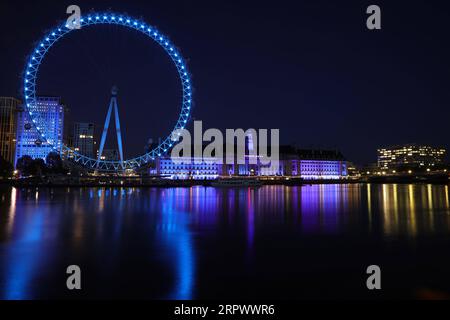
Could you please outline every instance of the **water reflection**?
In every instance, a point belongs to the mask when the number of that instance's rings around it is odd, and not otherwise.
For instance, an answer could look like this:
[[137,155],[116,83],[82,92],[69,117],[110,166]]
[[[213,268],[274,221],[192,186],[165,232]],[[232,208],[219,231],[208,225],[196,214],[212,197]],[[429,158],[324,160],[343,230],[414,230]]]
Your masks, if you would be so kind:
[[371,184],[367,184],[366,186],[367,204],[368,215],[369,229],[370,233],[372,230],[372,225],[373,221],[372,212],[372,195],[371,197],[372,190],[372,186]]
[[[231,238],[244,250],[243,256],[246,263],[252,263],[257,248],[268,244],[275,237],[289,237],[326,235],[331,236],[349,235],[376,236],[385,240],[406,236],[412,240],[431,235],[450,235],[450,218],[449,187],[445,185],[353,184],[346,185],[268,186],[257,188],[222,188],[202,187],[157,189],[114,188],[46,189],[22,189],[8,188],[0,189],[0,291],[0,299],[24,299],[53,296],[47,289],[43,289],[68,262],[79,261],[90,266],[95,278],[106,287],[98,295],[127,296],[126,288],[120,285],[109,287],[111,277],[116,277],[126,269],[127,274],[135,274],[135,279],[148,279],[149,285],[155,284],[151,291],[142,290],[143,297],[158,298],[187,299],[195,298],[199,279],[198,263],[210,254],[205,247],[215,240],[225,251]],[[135,271],[133,260],[142,268]],[[226,273],[228,269],[224,266],[218,272]]]
[[[2,208],[9,204],[7,219],[5,224],[3,218],[4,210],[1,211],[2,215],[1,246],[1,254],[6,257],[1,266],[2,273],[0,279],[5,280],[0,282],[4,284],[2,295],[5,299],[28,299],[32,297],[32,291],[30,285],[36,276],[35,269],[41,267],[51,260],[51,251],[43,250],[42,241],[45,230],[44,221],[47,213],[45,208],[41,208],[37,207],[38,195],[37,191],[34,196],[36,203],[25,206],[21,212],[17,212],[17,204],[20,193],[15,189],[10,190],[10,199],[9,203],[2,203]],[[15,240],[7,245],[9,239],[13,238],[14,236]]]
[[414,236],[417,234],[416,213],[414,195],[414,186],[409,184],[408,189],[408,209],[409,213],[408,220],[408,233]]
[[406,234],[413,237],[417,236],[418,233],[429,234],[448,231],[449,213],[450,211],[448,202],[446,200],[446,190],[448,190],[448,186],[434,185],[384,185],[380,186],[381,189],[380,208],[383,214],[383,228],[384,234],[389,236]]
[[247,245],[250,250],[252,249],[254,240],[255,227],[254,223],[255,215],[254,206],[255,208],[255,196],[254,191],[250,189],[247,194],[247,210],[246,214],[247,220]]
[[158,224],[156,225],[158,238],[158,242],[169,252],[169,258],[166,264],[174,270],[175,286],[166,298],[173,299],[187,300],[193,298],[193,282],[195,266],[194,251],[191,237],[191,233],[188,227],[188,212],[176,208],[185,206],[177,206],[177,203],[187,204],[183,199],[189,199],[189,189],[169,189],[162,192],[163,201],[160,202],[160,218]]

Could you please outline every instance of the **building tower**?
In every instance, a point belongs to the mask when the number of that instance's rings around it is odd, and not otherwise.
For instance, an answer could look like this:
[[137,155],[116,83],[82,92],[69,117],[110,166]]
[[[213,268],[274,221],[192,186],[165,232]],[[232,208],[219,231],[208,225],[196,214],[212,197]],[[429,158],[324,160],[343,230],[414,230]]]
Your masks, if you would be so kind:
[[112,109],[114,108],[115,123],[119,153],[119,159],[122,164],[124,160],[123,155],[122,141],[119,116],[118,111],[117,97],[118,88],[114,85],[111,91],[111,97],[108,112],[106,118],[104,127],[101,139],[99,151],[98,156],[98,163],[101,161],[104,147],[109,126],[111,115]]
[[[27,155],[35,159],[40,158],[45,160],[46,156],[53,151],[61,152],[63,144],[64,119],[66,108],[61,102],[60,97],[37,97],[36,102],[28,107],[33,114],[33,120],[29,115],[28,111],[24,110],[18,113],[17,128],[17,138],[15,164],[20,157]],[[50,145],[43,139],[31,123],[33,123],[44,133]]]
[[21,102],[15,98],[9,97],[0,97],[0,156],[12,164],[14,163],[15,150],[16,146],[16,135],[17,113],[19,109]]
[[81,154],[90,158],[95,158],[95,137],[94,139],[95,131],[95,125],[92,123],[76,122],[73,124],[72,141],[72,148],[77,152]]

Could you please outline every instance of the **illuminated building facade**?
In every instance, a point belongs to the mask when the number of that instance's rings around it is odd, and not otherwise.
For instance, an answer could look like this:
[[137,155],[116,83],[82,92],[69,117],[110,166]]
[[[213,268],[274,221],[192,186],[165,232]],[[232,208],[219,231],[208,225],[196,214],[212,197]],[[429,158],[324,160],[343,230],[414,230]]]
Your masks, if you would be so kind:
[[283,171],[282,175],[287,176],[298,176],[302,178],[307,180],[330,179],[339,179],[347,176],[346,163],[345,161],[335,160],[292,160],[284,161]]
[[407,144],[409,145],[398,146],[387,148],[378,149],[378,167],[382,169],[395,168],[403,166],[412,167],[431,167],[442,164],[446,153],[446,149],[414,144]]
[[77,122],[73,124],[72,141],[72,146],[73,150],[85,156],[92,158],[96,155],[95,148],[96,143],[94,137],[95,129],[95,125],[92,123],[85,123]]
[[175,164],[170,157],[165,157],[156,159],[156,166],[150,173],[160,175],[167,178],[176,180],[181,179],[192,179],[196,180],[199,179],[204,180],[215,179],[224,174],[222,173],[224,165],[212,162],[200,161],[195,158],[183,158]]
[[16,136],[17,130],[16,126],[17,122],[17,115],[21,102],[17,99],[10,97],[0,97],[0,156],[11,163],[14,163],[14,159],[16,146]]
[[50,143],[60,152],[63,145],[63,136],[65,107],[62,104],[59,97],[36,97],[36,105],[30,105],[29,108],[33,115],[33,121],[30,117],[28,111],[23,111],[18,114],[17,127],[17,140],[15,164],[20,157],[27,155],[35,159],[38,158],[45,159],[48,154],[55,150],[45,140],[41,138],[39,134],[32,124],[32,120],[37,128],[43,132]]
[[201,159],[189,158],[182,158],[182,163],[175,163],[168,157],[162,157],[156,160],[154,168],[150,170],[150,174],[156,174],[171,179],[215,179],[219,177],[230,176],[269,176],[296,177],[308,180],[314,180],[325,179],[330,180],[347,178],[347,162],[339,152],[319,150],[299,150],[288,146],[289,151],[284,153],[282,147],[280,157],[279,166],[274,168],[261,164],[258,160],[254,165],[249,160],[249,156],[246,156],[246,164],[219,164],[218,161],[201,161]]
[[278,170],[261,166],[258,170],[259,174],[257,175],[268,176],[275,176],[298,177],[307,180],[322,180],[320,179],[333,180],[348,178],[347,162],[340,152],[332,150],[311,150],[299,149],[289,146],[280,146],[280,164]]

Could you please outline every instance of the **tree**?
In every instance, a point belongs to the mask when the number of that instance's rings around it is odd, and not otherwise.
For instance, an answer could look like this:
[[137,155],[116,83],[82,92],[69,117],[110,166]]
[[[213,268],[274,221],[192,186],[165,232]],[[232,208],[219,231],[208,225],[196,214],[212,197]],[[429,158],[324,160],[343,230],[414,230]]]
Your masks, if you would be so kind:
[[43,159],[32,159],[30,156],[26,155],[17,160],[17,164],[16,167],[22,177],[27,176],[40,176],[45,173],[47,168]]
[[8,161],[4,159],[4,158],[0,156],[0,177],[11,177],[13,174],[14,168],[12,164]]
[[59,154],[55,152],[50,152],[47,156],[45,161],[47,166],[48,172],[51,173],[57,174],[66,173],[66,171],[64,167],[63,162]]
[[34,159],[32,163],[32,173],[30,174],[37,176],[41,176],[47,172],[47,167],[43,159],[39,158],[38,159]]
[[27,176],[31,175],[33,160],[30,156],[26,155],[21,157],[17,160],[17,162],[16,167],[20,174],[20,176]]

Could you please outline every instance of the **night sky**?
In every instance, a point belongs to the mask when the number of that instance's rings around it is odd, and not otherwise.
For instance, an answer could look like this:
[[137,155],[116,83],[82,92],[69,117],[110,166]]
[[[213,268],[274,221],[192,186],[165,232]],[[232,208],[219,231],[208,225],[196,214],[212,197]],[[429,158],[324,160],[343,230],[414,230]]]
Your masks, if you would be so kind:
[[[27,56],[46,31],[68,17],[65,12],[68,5],[78,4],[83,12],[111,10],[139,18],[156,27],[173,41],[187,60],[195,90],[193,117],[209,128],[280,128],[281,142],[308,148],[328,148],[341,150],[348,159],[361,164],[375,161],[377,147],[414,142],[442,146],[449,149],[450,87],[450,6],[443,1],[269,1],[81,1],[20,1],[0,0],[1,65],[0,95],[21,97],[21,77]],[[141,154],[148,138],[166,137],[175,123],[180,103],[180,86],[175,68],[159,46],[139,33],[115,26],[94,26],[72,33],[50,50],[39,72],[38,94],[61,96],[70,110],[70,118],[77,121],[94,122],[102,126],[107,110],[111,85],[119,86],[119,104],[125,152],[128,157]],[[366,7],[376,3],[382,8],[382,30],[370,31],[366,28]]]

